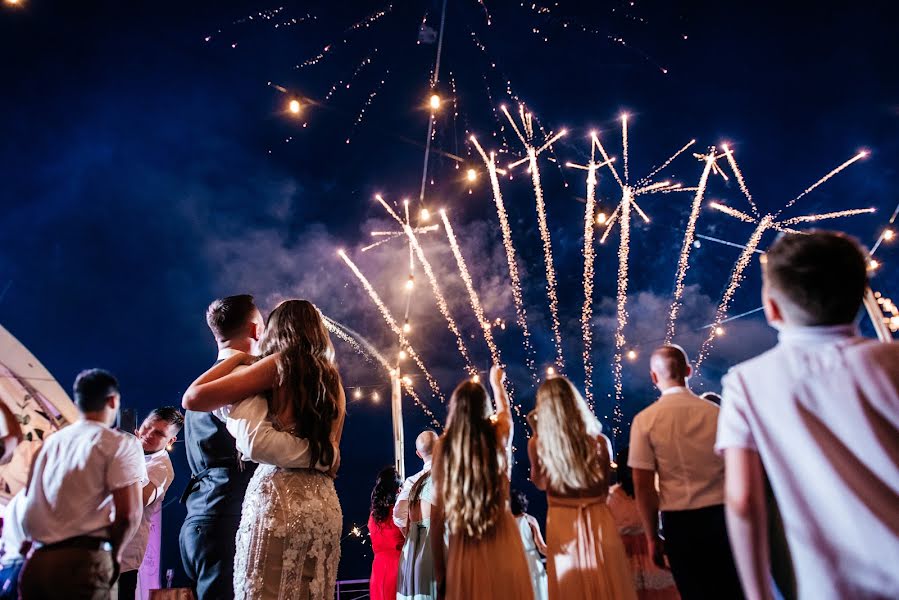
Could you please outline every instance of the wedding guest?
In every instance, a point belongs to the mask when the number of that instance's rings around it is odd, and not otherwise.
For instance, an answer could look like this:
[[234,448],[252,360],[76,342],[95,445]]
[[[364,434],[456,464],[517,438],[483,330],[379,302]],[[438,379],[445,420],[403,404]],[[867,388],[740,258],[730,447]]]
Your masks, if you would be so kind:
[[25,494],[23,489],[12,497],[3,511],[3,520],[2,533],[0,533],[0,600],[19,600],[18,583],[21,571],[25,561],[25,556],[31,547],[22,528],[22,512],[25,501]]
[[[730,549],[724,513],[724,461],[715,454],[714,446],[719,410],[718,406],[695,395],[686,384],[693,370],[684,351],[679,346],[667,345],[655,349],[650,360],[651,379],[661,393],[660,398],[635,416],[631,427],[628,465],[632,468],[636,498],[645,531],[649,551],[658,567],[664,567],[666,554],[680,594],[686,600],[713,598],[737,599],[743,597]],[[660,531],[659,510],[664,541]]]
[[528,444],[532,483],[547,494],[547,546],[548,588],[550,600],[636,600],[632,577],[623,545],[606,502],[608,493],[610,468],[609,441],[601,432],[601,425],[578,392],[566,377],[553,377],[543,382],[537,391],[536,406],[530,417],[534,432]]
[[370,581],[370,599],[375,600],[397,600],[397,578],[400,554],[404,543],[403,533],[393,522],[392,512],[398,491],[402,483],[395,468],[389,467],[380,472],[371,495],[371,510],[368,525],[374,556]]
[[141,490],[147,479],[146,466],[139,443],[133,436],[113,430],[120,404],[120,394],[117,380],[107,371],[92,369],[80,373],[75,381],[73,396],[83,418],[55,433],[47,439],[35,461],[26,494],[22,523],[24,534],[33,541],[37,548],[26,561],[19,581],[22,600],[45,600],[108,597],[119,571],[123,550],[139,525],[142,513]]
[[[155,409],[149,414],[135,433],[142,447],[149,481],[143,487],[142,494],[143,516],[139,527],[123,553],[118,589],[118,600],[134,600],[138,584],[138,571],[144,559],[149,539],[152,519],[161,511],[166,493],[175,477],[174,469],[168,454],[168,447],[175,443],[183,422],[183,416],[175,407],[168,406]],[[156,587],[159,582],[151,582]]]
[[537,520],[531,515],[527,513],[529,502],[525,493],[519,490],[512,489],[511,494],[510,509],[517,523],[524,547],[529,567],[535,600],[547,600],[548,596],[547,577],[546,570],[541,557],[546,555],[547,548]]
[[23,441],[23,433],[20,425],[16,417],[5,403],[0,400],[0,465],[7,465],[12,459],[17,446]]
[[[436,502],[432,516],[431,541],[438,587],[438,596],[451,600],[529,600],[534,597],[521,538],[509,508],[509,498],[513,425],[509,400],[504,387],[505,372],[495,365],[489,374],[496,407],[492,416],[488,392],[479,382],[467,381],[458,385],[451,397],[446,427],[434,451],[433,474]],[[444,546],[444,530],[449,532],[448,551]]]
[[[190,392],[181,402],[185,410],[185,444],[191,479],[181,499],[187,506],[187,515],[181,529],[179,541],[184,569],[200,600],[226,600],[234,597],[234,567],[237,535],[245,494],[258,464],[279,465],[289,468],[308,468],[312,461],[309,440],[275,428],[270,419],[266,396],[256,396],[239,403],[237,410],[211,412],[229,403],[217,394],[206,394],[202,399]],[[215,366],[228,361],[224,374],[245,362],[246,355],[257,355],[264,328],[263,318],[251,295],[236,295],[214,300],[207,309],[206,320],[217,344],[218,354]],[[335,449],[335,465],[339,458],[339,449]]]
[[437,434],[431,430],[425,430],[416,437],[416,455],[424,462],[421,470],[405,480],[397,497],[393,513],[394,522],[401,530],[406,530],[409,508],[409,499],[410,490],[419,479],[426,474],[430,475],[433,448],[438,438]]
[[397,586],[397,600],[437,600],[437,585],[430,536],[431,514],[435,500],[431,470],[431,462],[432,452],[438,437],[434,431],[426,430],[420,434],[416,440],[416,454],[424,461],[423,469],[406,480],[397,498],[393,513],[394,522],[403,530],[406,536],[400,559]]
[[615,462],[618,466],[616,470],[617,482],[610,490],[608,504],[629,560],[638,600],[679,600],[680,596],[670,571],[655,565],[648,549],[645,533],[635,498],[633,479],[627,463],[629,449],[625,448],[616,455]]
[[776,347],[731,369],[724,379],[724,398],[719,423],[717,448],[725,457],[728,526],[744,589],[750,599],[770,598],[767,520],[763,467],[768,476],[782,516],[801,599],[830,600],[899,598],[899,409],[899,346],[860,338],[856,321],[868,283],[866,254],[854,239],[836,232],[814,231],[780,237],[762,258],[762,298],[767,321],[779,331]]

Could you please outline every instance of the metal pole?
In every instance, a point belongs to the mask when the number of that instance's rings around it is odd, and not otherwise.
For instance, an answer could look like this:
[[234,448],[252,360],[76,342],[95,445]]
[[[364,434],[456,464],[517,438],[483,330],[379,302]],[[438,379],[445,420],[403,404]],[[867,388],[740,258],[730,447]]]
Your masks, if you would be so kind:
[[872,289],[868,286],[864,298],[864,305],[870,319],[880,341],[889,343],[893,342],[892,334],[884,319],[884,316]]
[[404,435],[402,411],[402,392],[400,374],[400,370],[398,366],[393,372],[391,395],[391,401],[394,439],[395,459],[395,467],[401,479],[405,479],[404,454]]

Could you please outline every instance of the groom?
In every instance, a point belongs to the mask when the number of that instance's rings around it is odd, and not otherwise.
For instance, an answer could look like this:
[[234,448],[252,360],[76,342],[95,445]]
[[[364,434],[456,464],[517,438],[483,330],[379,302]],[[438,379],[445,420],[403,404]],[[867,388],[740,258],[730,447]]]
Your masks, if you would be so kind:
[[[242,461],[238,453],[235,440],[227,430],[224,422],[205,408],[185,402],[185,446],[192,477],[182,497],[187,506],[187,516],[182,526],[179,539],[183,565],[199,600],[219,600],[233,598],[233,572],[236,533],[239,525],[244,496],[257,463]],[[257,353],[264,326],[263,318],[251,295],[235,295],[215,300],[206,311],[207,323],[215,338],[218,349],[217,363],[237,352]],[[309,442],[290,433],[274,430],[270,422],[255,420],[241,424],[254,432],[253,457],[257,462],[274,464],[276,457],[293,456],[289,468],[309,468]]]

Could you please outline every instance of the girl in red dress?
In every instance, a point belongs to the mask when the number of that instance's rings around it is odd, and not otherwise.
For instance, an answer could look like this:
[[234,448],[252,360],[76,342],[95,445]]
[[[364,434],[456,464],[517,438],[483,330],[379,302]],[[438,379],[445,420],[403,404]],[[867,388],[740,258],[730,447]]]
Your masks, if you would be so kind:
[[395,600],[399,559],[404,542],[403,532],[393,523],[393,509],[398,491],[402,483],[394,467],[387,467],[380,472],[371,496],[371,514],[368,522],[368,526],[374,554],[370,584],[370,600]]

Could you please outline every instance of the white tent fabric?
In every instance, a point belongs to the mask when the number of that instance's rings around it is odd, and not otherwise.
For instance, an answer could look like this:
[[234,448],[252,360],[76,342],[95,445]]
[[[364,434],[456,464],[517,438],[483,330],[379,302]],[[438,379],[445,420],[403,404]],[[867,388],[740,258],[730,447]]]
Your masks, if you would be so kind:
[[9,464],[0,467],[0,504],[6,504],[11,496],[24,487],[32,458],[46,436],[79,418],[78,410],[66,392],[40,362],[11,334],[0,325],[0,400],[6,404],[20,422],[26,441],[19,446],[13,459]]

